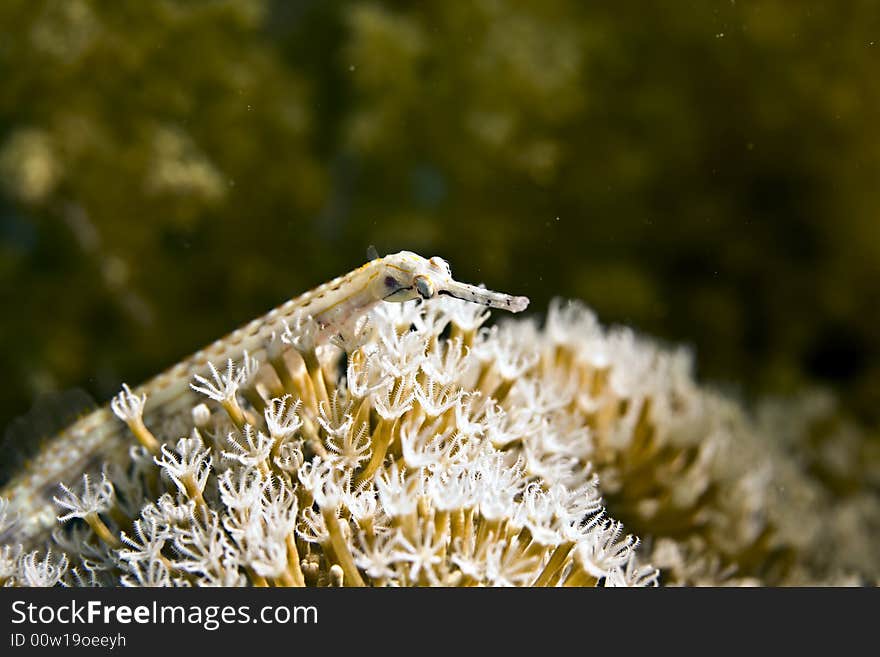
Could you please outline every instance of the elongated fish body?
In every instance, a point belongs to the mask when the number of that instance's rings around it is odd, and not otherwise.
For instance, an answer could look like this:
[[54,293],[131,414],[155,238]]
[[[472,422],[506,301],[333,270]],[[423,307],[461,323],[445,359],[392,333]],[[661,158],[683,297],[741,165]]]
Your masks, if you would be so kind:
[[[359,318],[381,301],[399,302],[443,294],[518,313],[528,305],[528,299],[495,292],[455,281],[446,262],[437,257],[426,259],[414,253],[404,251],[371,261],[359,268],[284,303],[199,351],[131,391],[137,397],[146,396],[143,414],[144,420],[167,417],[198,404],[203,398],[190,386],[195,376],[206,376],[211,365],[240,360],[246,353],[260,361],[264,360],[272,344],[290,327],[307,319],[315,328],[313,338],[316,344],[335,334],[345,334]],[[58,494],[58,483],[75,480],[81,473],[97,470],[101,464],[123,462],[134,442],[126,425],[107,405],[83,417],[48,441],[37,455],[0,490],[0,495],[9,501],[10,511],[18,517],[13,534],[0,537],[0,544],[12,542],[30,546],[44,538],[55,524],[57,511],[52,497]]]

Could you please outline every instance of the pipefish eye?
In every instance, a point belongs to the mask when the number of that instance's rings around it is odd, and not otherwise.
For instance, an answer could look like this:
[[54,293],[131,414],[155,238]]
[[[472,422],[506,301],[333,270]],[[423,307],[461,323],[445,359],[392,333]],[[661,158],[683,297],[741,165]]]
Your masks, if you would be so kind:
[[418,293],[423,299],[427,299],[433,297],[435,292],[434,287],[429,278],[418,276],[413,280]]
[[399,286],[397,280],[392,276],[386,276],[384,282],[385,286],[389,289],[393,289]]

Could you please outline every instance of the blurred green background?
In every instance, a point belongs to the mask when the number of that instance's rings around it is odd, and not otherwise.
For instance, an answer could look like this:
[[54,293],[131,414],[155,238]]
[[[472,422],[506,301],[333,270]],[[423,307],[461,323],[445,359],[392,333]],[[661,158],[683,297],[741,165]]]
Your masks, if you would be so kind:
[[449,259],[457,278],[532,297],[531,311],[541,312],[553,296],[582,298],[608,323],[620,323],[696,349],[700,378],[732,386],[746,397],[784,393],[817,383],[835,388],[848,410],[874,426],[880,421],[880,9],[875,0],[838,3],[729,0],[594,3],[575,0],[426,2],[4,0],[0,5],[0,289],[2,297],[0,427],[47,393],[78,386],[103,402],[125,381],[135,384],[284,300],[361,264],[371,243],[383,254],[404,248]]

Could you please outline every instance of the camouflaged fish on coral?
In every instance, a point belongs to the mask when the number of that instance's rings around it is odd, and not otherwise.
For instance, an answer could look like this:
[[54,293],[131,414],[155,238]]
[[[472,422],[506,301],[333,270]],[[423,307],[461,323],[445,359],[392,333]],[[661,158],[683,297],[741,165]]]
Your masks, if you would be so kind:
[[[236,423],[245,426],[247,411],[241,410],[234,393],[243,378],[250,378],[263,360],[272,363],[277,372],[288,372],[283,363],[287,346],[293,346],[301,355],[320,401],[328,401],[320,367],[314,355],[315,347],[331,339],[346,347],[356,341],[359,323],[379,302],[402,302],[445,295],[494,308],[520,313],[528,306],[528,298],[500,293],[454,280],[448,262],[438,257],[427,259],[407,250],[380,258],[376,258],[357,269],[290,300],[190,356],[137,388],[123,387],[123,391],[106,406],[80,419],[53,439],[0,492],[0,497],[9,499],[7,513],[17,518],[13,527],[0,537],[0,544],[14,541],[28,547],[45,538],[56,523],[57,508],[54,500],[60,482],[109,463],[125,460],[129,444],[124,432],[125,424],[149,452],[160,455],[160,443],[147,427],[144,418],[165,419],[184,408],[198,406],[197,392],[204,393],[221,403]],[[244,368],[234,372],[233,361],[244,358]],[[214,362],[229,363],[227,372],[217,371]]]

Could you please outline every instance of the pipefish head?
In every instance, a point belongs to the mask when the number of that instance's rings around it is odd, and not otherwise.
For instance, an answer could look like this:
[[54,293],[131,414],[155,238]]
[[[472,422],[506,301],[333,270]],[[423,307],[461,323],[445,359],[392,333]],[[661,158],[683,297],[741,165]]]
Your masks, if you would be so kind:
[[382,258],[384,270],[378,281],[378,293],[384,301],[400,302],[416,299],[429,299],[438,295],[447,295],[470,302],[519,313],[528,306],[529,298],[521,296],[513,296],[457,281],[452,277],[451,270],[447,262],[439,257],[424,258],[412,252],[404,251]]

